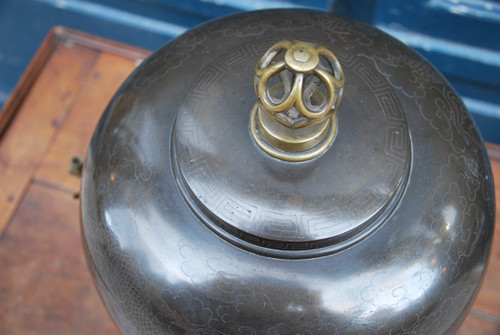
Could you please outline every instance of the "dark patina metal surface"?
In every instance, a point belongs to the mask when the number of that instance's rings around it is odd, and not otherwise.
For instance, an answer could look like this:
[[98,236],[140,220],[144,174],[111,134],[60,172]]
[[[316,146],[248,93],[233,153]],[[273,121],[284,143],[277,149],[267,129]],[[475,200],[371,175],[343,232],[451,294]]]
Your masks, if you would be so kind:
[[[284,10],[247,13],[215,21],[186,33],[148,58],[121,87],[103,115],[92,141],[84,169],[82,187],[82,217],[84,241],[91,270],[106,305],[125,334],[450,334],[459,326],[475,296],[483,274],[492,238],[494,207],[492,176],[481,138],[466,109],[456,93],[428,63],[405,46],[376,29],[329,14],[298,10]],[[267,155],[252,141],[248,124],[251,110],[257,100],[252,86],[256,62],[271,45],[282,39],[309,41],[326,46],[335,53],[345,73],[345,92],[338,110],[338,134],[328,151],[313,160],[297,163],[280,161]]]

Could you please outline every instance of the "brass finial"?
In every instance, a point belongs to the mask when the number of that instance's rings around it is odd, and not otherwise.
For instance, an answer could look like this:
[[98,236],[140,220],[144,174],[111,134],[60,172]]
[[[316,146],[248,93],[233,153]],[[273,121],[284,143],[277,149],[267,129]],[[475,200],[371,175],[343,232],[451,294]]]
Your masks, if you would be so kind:
[[326,150],[333,141],[337,131],[337,125],[335,112],[343,95],[344,77],[343,72],[337,58],[325,47],[306,42],[285,40],[275,44],[265,53],[256,66],[254,85],[258,100],[252,111],[250,123],[252,135],[259,147],[272,156],[287,161],[302,161],[314,158]]

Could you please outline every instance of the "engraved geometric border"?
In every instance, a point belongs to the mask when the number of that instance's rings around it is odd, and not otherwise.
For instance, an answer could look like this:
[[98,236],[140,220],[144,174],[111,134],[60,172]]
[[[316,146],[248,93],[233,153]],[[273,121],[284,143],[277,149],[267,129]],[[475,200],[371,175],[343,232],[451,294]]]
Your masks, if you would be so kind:
[[[391,88],[380,73],[376,73],[363,59],[350,56],[332,46],[327,46],[343,60],[344,65],[352,68],[366,84],[378,99],[386,122],[386,153],[390,156],[389,171],[394,171],[398,165],[405,164],[409,158],[407,150],[409,143],[408,131],[404,114],[402,107]],[[246,239],[253,244],[279,249],[299,249],[316,248],[325,246],[324,240],[330,238],[335,231],[336,227],[328,227],[328,219],[332,213],[319,215],[325,219],[322,223],[317,215],[304,215],[299,218],[295,216],[285,220],[282,212],[281,220],[266,220],[270,224],[262,225],[257,232],[251,223],[243,226],[250,227],[247,231],[240,231],[236,234],[235,227],[227,228],[240,238]],[[196,83],[185,96],[185,100],[189,102],[194,112],[201,112],[204,106],[200,104],[202,96],[208,96],[210,88],[223,77],[226,72],[244,61],[248,58],[260,55],[261,50],[265,50],[274,42],[264,41],[251,45],[246,45],[238,47],[221,56],[201,72]],[[380,202],[368,185],[364,192],[360,191],[358,195],[351,199],[353,203],[343,203],[340,215],[346,216],[354,202],[358,202],[356,208],[367,207],[369,203],[376,204]],[[276,217],[277,213],[259,209],[257,206],[238,199],[231,199],[233,206],[250,207],[258,212],[251,216],[251,221],[266,217],[271,218]],[[267,238],[274,237],[279,230],[285,233],[294,232],[291,237],[296,238],[291,243],[267,240]],[[208,208],[217,209],[222,198],[228,197],[223,194],[210,201],[210,196],[202,194],[196,194],[204,198],[205,204]],[[205,161],[203,153],[190,150],[190,160]],[[373,178],[383,178],[394,183],[398,183],[398,178],[387,178],[386,171],[382,171]],[[314,236],[317,240],[310,241],[300,240],[308,236]],[[218,211],[221,218],[231,219],[229,215],[224,215],[224,211]],[[396,128],[402,130],[397,136],[391,136]],[[210,167],[205,174],[210,175]],[[322,227],[316,230],[312,227]]]

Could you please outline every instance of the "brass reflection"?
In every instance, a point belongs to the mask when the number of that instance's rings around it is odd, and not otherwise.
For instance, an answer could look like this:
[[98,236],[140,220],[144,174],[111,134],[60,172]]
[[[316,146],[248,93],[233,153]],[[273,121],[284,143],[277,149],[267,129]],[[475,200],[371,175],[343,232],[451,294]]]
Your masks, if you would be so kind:
[[324,47],[305,42],[284,40],[273,45],[264,55],[257,64],[255,73],[254,86],[258,100],[251,113],[250,125],[252,136],[260,148],[273,157],[287,161],[302,161],[314,158],[326,150],[334,140],[337,130],[337,121],[335,113],[342,97],[344,84],[344,75],[338,60],[329,50]]

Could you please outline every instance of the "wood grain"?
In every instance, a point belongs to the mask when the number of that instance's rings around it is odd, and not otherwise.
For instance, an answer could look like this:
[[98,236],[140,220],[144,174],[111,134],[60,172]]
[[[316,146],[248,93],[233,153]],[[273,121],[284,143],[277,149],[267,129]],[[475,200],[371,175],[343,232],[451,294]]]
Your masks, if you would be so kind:
[[11,223],[0,241],[0,267],[2,271],[0,283],[0,334],[6,335],[13,334],[119,334],[116,327],[108,316],[94,288],[85,262],[81,245],[78,210],[79,202],[72,198],[71,194],[34,183],[30,187]]
[[474,309],[495,317],[496,317],[500,323],[500,160],[491,159],[491,163],[495,182],[496,208],[495,229],[493,243],[486,275],[482,285],[481,289],[474,305]]
[[52,55],[48,60],[44,69],[41,73],[13,119],[10,126],[5,132],[0,143],[0,184],[2,188],[0,195],[0,233],[12,215],[24,193],[39,163],[48,149],[57,131],[74,104],[76,98],[85,87],[86,81],[89,75],[88,69],[92,67],[98,56],[95,51],[76,45],[70,47],[62,43],[57,45]]
[[9,124],[0,135],[0,266],[0,334],[118,334],[118,330],[105,310],[93,285],[83,257],[79,228],[79,203],[72,194],[81,180],[68,174],[69,157],[75,153],[85,154],[93,129],[107,102],[123,80],[149,52],[58,27],[51,32],[31,65],[6,106],[8,113],[3,112],[0,125]]
[[457,335],[486,335],[490,334],[492,335],[496,335],[500,334],[500,323],[493,321],[487,321],[482,317],[478,317],[470,314],[464,322],[456,334]]
[[85,91],[77,98],[69,116],[62,126],[56,137],[54,142],[37,171],[34,179],[53,185],[57,185],[75,193],[80,190],[80,178],[68,173],[71,160],[74,155],[85,156],[93,131],[110,98],[136,66],[136,60],[109,53],[103,53],[99,58],[90,72]]
[[14,92],[9,98],[5,104],[0,115],[0,140],[14,117],[15,116],[24,100],[30,92],[33,85],[36,81],[39,75],[44,69],[48,60],[52,55],[53,50],[57,44],[57,40],[55,37],[55,32],[53,29],[42,43],[38,51],[32,60],[15,87]]

